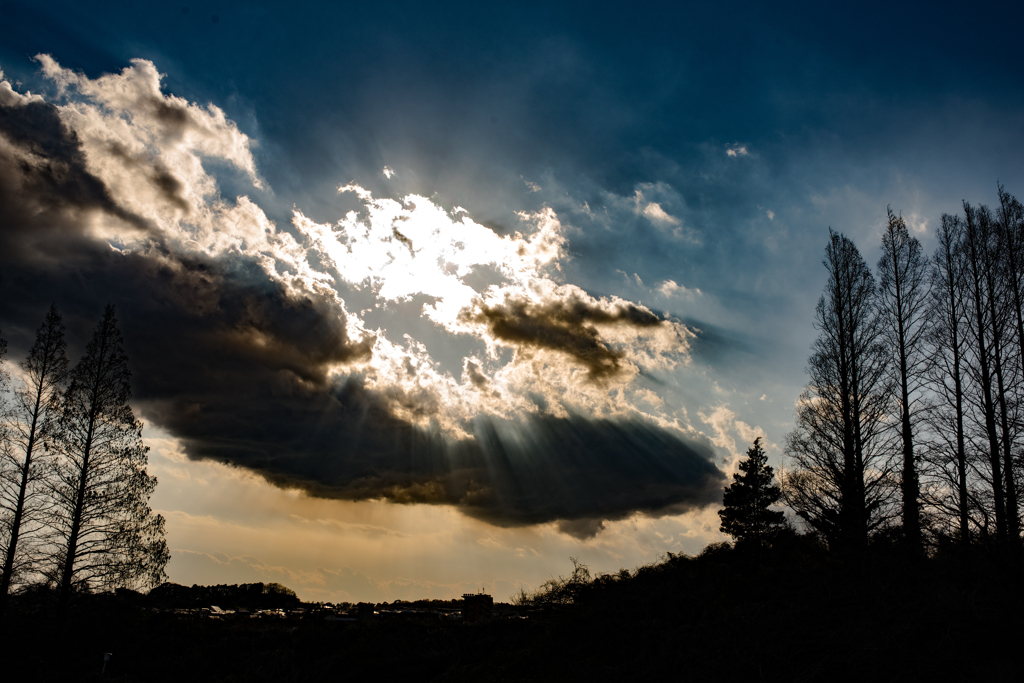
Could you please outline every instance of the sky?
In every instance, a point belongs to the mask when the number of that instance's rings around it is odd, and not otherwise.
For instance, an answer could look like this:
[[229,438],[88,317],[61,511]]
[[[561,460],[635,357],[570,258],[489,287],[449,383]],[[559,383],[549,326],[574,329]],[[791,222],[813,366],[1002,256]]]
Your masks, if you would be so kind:
[[115,304],[133,374],[133,400],[159,484],[150,504],[167,518],[170,580],[182,584],[280,581],[308,600],[343,601],[448,598],[484,588],[501,601],[570,570],[573,556],[597,572],[631,568],[717,541],[721,491],[751,441],[762,436],[774,467],[782,466],[826,272],[821,262],[829,227],[851,236],[870,265],[876,263],[887,207],[902,215],[930,253],[941,213],[996,200],[996,182],[1024,194],[1024,49],[1014,35],[1021,9],[1000,3],[970,17],[955,6],[858,3],[845,8],[808,4],[392,3],[198,3],[162,5],[4,2],[0,66],[0,328],[14,360],[24,356],[51,301],[63,313],[74,362],[108,302]]

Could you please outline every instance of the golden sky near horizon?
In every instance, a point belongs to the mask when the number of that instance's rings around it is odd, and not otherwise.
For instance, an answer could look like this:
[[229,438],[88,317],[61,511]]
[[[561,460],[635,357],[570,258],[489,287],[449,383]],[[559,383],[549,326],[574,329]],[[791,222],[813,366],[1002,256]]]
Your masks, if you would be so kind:
[[532,591],[548,579],[571,573],[571,557],[579,559],[594,572],[613,572],[657,561],[666,551],[696,554],[708,543],[728,539],[718,531],[717,507],[658,519],[640,515],[609,523],[594,538],[580,539],[559,532],[554,524],[502,528],[465,516],[453,507],[418,504],[397,505],[381,501],[344,501],[312,498],[297,489],[280,489],[247,471],[211,461],[190,461],[174,438],[154,428],[146,428],[145,441],[150,448],[150,471],[160,482],[150,504],[167,519],[167,539],[173,555],[168,568],[169,580],[183,585],[277,581],[293,589],[306,601],[342,602],[412,600],[423,598],[450,599],[482,589],[504,602],[521,589]]

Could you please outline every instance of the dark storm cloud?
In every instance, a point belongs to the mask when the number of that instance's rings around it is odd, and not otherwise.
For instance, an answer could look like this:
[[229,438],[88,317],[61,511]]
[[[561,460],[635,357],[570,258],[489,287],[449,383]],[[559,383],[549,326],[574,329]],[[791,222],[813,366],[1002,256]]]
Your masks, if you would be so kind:
[[[670,508],[683,510],[719,502],[724,474],[714,465],[715,452],[704,437],[685,439],[642,421],[538,417],[519,423],[479,418],[474,424],[474,439],[461,442],[395,418],[390,407],[397,397],[367,389],[358,375],[335,385],[324,374],[328,365],[363,358],[369,348],[348,338],[325,302],[290,299],[280,288],[239,263],[229,268],[199,262],[166,264],[142,256],[96,253],[90,272],[59,275],[36,293],[9,289],[2,316],[28,328],[53,292],[86,285],[69,307],[66,296],[56,298],[70,316],[85,319],[108,295],[116,304],[129,347],[136,403],[144,417],[179,437],[190,457],[211,459],[257,472],[275,485],[300,488],[315,496],[352,500],[383,499],[397,503],[452,504],[475,517],[506,527],[558,520],[607,520]],[[430,397],[406,396],[406,407],[431,413]],[[565,532],[585,535],[582,529],[600,529],[596,521],[567,526]],[[30,286],[35,278],[22,267],[14,277]]]
[[148,232],[152,229],[146,221],[116,204],[104,184],[86,169],[85,158],[75,133],[65,128],[53,104],[33,101],[11,106],[0,106],[0,136],[5,144],[0,144],[0,220],[4,229],[0,232],[0,245],[9,255],[47,252],[56,257],[64,249],[74,250],[74,245],[82,236],[88,211],[100,211],[136,229]]
[[[352,500],[383,499],[397,503],[449,504],[496,525],[522,525],[567,519],[566,533],[590,536],[606,521],[634,513],[689,509],[718,501],[724,476],[714,463],[714,449],[703,436],[684,438],[641,420],[538,416],[519,421],[478,418],[468,426],[474,438],[460,441],[396,417],[395,406],[411,417],[429,417],[438,409],[431,391],[371,390],[357,373],[339,381],[333,370],[369,358],[372,339],[350,339],[345,314],[332,298],[291,292],[250,259],[237,253],[212,258],[152,244],[121,253],[89,235],[86,224],[97,217],[132,218],[116,204],[104,184],[87,171],[77,139],[63,128],[53,109],[41,104],[0,112],[0,132],[8,146],[0,157],[0,241],[0,321],[13,331],[14,357],[25,352],[43,311],[55,300],[68,323],[73,348],[80,347],[106,301],[116,305],[133,373],[134,401],[142,416],[181,439],[190,457],[211,459],[256,472],[279,486],[298,487],[316,496]],[[562,350],[590,366],[594,375],[610,372],[620,357],[597,342],[594,325],[654,326],[662,323],[653,313],[623,302],[598,306],[571,299],[537,307],[513,305],[484,313],[494,334],[524,344]],[[488,382],[475,363],[466,366],[473,385],[483,389]]]
[[719,502],[724,474],[713,464],[714,450],[705,438],[685,440],[644,422],[540,417],[517,423],[480,418],[474,423],[475,439],[457,442],[435,432],[395,419],[382,395],[367,390],[358,376],[328,391],[312,391],[287,372],[262,371],[233,357],[219,357],[216,365],[225,375],[215,386],[179,387],[173,399],[151,403],[146,413],[182,437],[189,453],[254,470],[276,485],[301,488],[314,496],[352,500],[382,499],[397,503],[452,504],[473,516],[504,527],[563,520],[592,520],[572,526],[572,534],[585,535],[582,528],[598,529],[597,521],[623,518],[635,512],[681,511]]
[[[429,415],[437,410],[432,396],[368,390],[358,375],[338,384],[324,383],[324,364],[357,358],[366,348],[346,341],[343,329],[329,326],[315,303],[290,301],[270,285],[247,285],[248,278],[233,274],[219,284],[217,315],[197,316],[182,308],[167,308],[159,312],[135,311],[125,315],[150,317],[141,340],[136,332],[136,388],[147,417],[180,437],[191,457],[212,459],[253,470],[277,485],[300,488],[315,496],[354,500],[383,499],[398,503],[451,504],[476,517],[504,526],[574,519],[619,519],[637,511],[654,512],[670,506],[697,507],[719,501],[723,475],[713,463],[714,451],[704,438],[685,440],[644,422],[540,417],[521,423],[477,418],[473,440],[455,441],[435,431],[410,424],[394,416],[391,406],[397,404],[410,415]],[[274,338],[270,345],[261,340],[268,333]]]
[[654,327],[663,323],[659,317],[646,309],[627,302],[618,303],[607,306],[592,303],[576,297],[538,303],[523,299],[511,299],[498,306],[488,306],[482,303],[460,315],[462,322],[484,323],[495,338],[515,345],[548,349],[565,353],[587,368],[591,379],[598,380],[611,376],[619,372],[624,353],[610,348],[602,341],[596,325],[620,324],[637,328]]
[[719,502],[724,475],[713,463],[715,450],[704,435],[683,438],[641,420],[609,420],[572,416],[564,419],[541,415],[520,426],[504,421],[482,421],[477,425],[475,445],[488,472],[494,473],[492,499],[481,497],[481,502],[493,500],[496,506],[479,505],[478,516],[512,524],[554,520],[577,521],[577,526],[586,526],[585,520],[615,520],[637,511],[653,513],[672,507],[676,513]]

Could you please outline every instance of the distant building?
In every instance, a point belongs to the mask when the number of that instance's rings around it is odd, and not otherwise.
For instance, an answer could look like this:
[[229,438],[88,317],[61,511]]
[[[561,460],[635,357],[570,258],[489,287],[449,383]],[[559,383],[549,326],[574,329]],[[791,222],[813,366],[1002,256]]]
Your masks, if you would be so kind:
[[488,620],[493,617],[493,599],[491,595],[482,594],[465,594],[462,596],[464,603],[462,612],[464,621],[479,621]]

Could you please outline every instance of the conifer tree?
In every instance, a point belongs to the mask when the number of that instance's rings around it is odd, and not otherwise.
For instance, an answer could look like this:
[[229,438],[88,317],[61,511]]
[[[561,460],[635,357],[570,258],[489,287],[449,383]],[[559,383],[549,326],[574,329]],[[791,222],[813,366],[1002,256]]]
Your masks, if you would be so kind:
[[740,473],[733,473],[733,483],[725,489],[723,500],[724,508],[718,512],[721,519],[721,531],[730,535],[739,543],[750,542],[763,546],[784,524],[784,512],[769,509],[781,496],[781,490],[774,482],[774,471],[767,463],[767,457],[757,437],[747,452],[747,457],[739,463]]
[[4,559],[0,583],[0,610],[4,603],[14,576],[32,567],[35,553],[31,541],[39,541],[49,510],[49,502],[41,485],[52,461],[45,440],[52,431],[68,372],[68,362],[65,354],[64,325],[55,305],[51,307],[38,331],[35,343],[21,366],[23,382],[14,394],[13,404],[5,425],[9,440],[2,454],[2,476],[0,480],[0,506],[10,517],[9,528],[4,538]]
[[134,417],[130,404],[130,374],[113,306],[108,306],[83,357],[71,373],[70,384],[64,396],[58,443],[62,455],[52,488],[56,509],[55,530],[62,544],[58,558],[60,603],[65,607],[73,589],[155,585],[162,581],[169,555],[164,537],[164,518],[153,513],[147,502],[157,483],[146,471],[148,449],[141,440],[142,423]]

